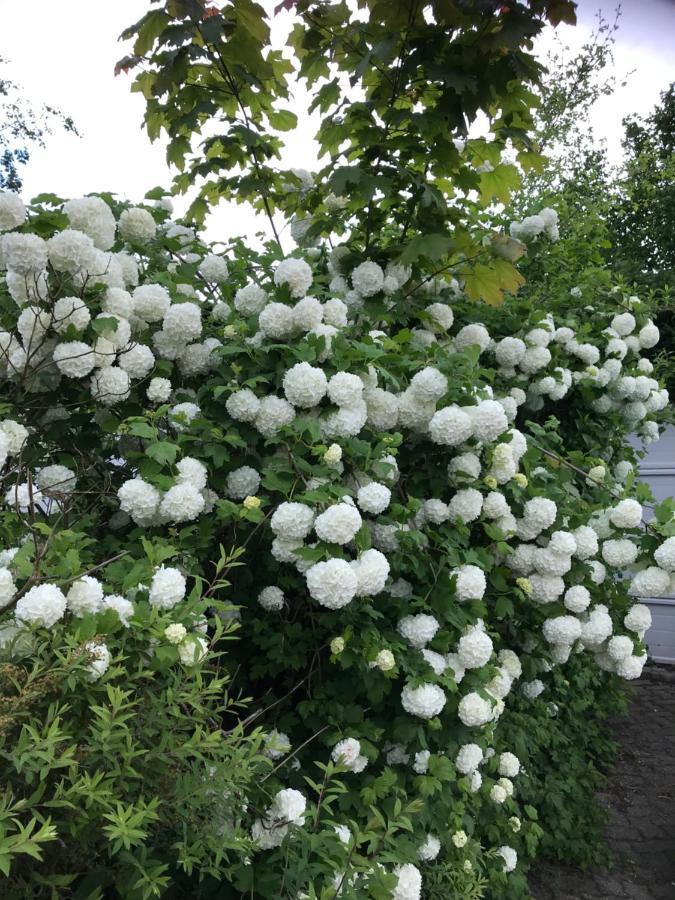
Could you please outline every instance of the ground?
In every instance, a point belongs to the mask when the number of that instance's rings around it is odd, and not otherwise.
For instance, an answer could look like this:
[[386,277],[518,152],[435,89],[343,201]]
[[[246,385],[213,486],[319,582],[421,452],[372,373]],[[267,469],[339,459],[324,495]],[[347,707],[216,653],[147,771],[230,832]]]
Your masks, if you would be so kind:
[[610,814],[605,836],[614,855],[614,867],[608,872],[586,872],[550,864],[539,866],[530,879],[531,892],[535,900],[675,900],[675,668],[653,666],[646,669],[642,678],[631,686],[632,697],[629,716],[616,724],[614,729],[621,748],[617,765],[600,800]]

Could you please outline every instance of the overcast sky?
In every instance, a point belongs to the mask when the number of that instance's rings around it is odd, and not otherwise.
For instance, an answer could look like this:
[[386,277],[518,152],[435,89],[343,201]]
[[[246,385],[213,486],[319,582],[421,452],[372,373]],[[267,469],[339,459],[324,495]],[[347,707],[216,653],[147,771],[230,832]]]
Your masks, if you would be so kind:
[[[126,51],[116,40],[120,32],[143,15],[149,4],[144,0],[32,0],[29,4],[0,0],[0,55],[12,61],[2,72],[22,84],[31,100],[56,104],[74,118],[83,138],[57,133],[50,137],[46,151],[35,150],[24,174],[24,196],[29,197],[46,190],[68,198],[107,189],[134,201],[156,184],[168,185],[171,178],[160,142],[151,145],[141,127],[144,103],[140,95],[130,93],[131,76],[112,77],[114,64]],[[614,160],[620,157],[621,119],[628,113],[647,114],[658,100],[659,92],[675,79],[675,3],[670,0],[625,0],[615,55],[618,75],[635,70],[626,87],[599,103],[593,118],[597,136],[606,138]],[[311,168],[316,161],[311,139],[312,125],[302,113],[307,104],[301,90],[296,91],[295,108],[302,116],[297,134],[286,137],[285,165]],[[255,219],[241,209],[221,207],[209,221],[208,235],[212,240],[251,231]],[[561,34],[574,47],[588,39],[599,5],[598,0],[580,0],[578,27],[561,26]],[[291,16],[283,12],[274,22],[274,39],[282,40]],[[613,17],[614,3],[601,3],[607,19]]]

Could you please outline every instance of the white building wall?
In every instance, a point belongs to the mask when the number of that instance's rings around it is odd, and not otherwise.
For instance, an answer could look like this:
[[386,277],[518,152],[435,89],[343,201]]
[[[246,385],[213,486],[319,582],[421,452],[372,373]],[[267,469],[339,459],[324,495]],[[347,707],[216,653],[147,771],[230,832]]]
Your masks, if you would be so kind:
[[[647,456],[642,460],[640,467],[640,478],[650,484],[655,498],[659,501],[675,496],[675,427],[669,427],[658,442],[650,445]],[[644,598],[644,602],[650,607],[653,623],[646,636],[646,641],[650,655],[655,661],[675,663],[675,594],[668,594],[661,597]]]

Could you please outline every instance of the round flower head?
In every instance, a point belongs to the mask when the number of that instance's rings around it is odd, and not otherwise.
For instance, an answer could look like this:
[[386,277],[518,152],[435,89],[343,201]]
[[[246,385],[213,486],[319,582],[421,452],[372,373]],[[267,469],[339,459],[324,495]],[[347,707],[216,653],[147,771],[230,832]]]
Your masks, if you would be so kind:
[[479,727],[485,724],[491,720],[493,716],[493,711],[491,703],[484,699],[476,692],[472,692],[463,697],[460,702],[458,708],[458,714],[461,722],[468,727]]
[[441,848],[440,840],[434,835],[428,834],[425,841],[418,849],[418,855],[421,860],[426,861],[433,861],[438,855]]
[[258,596],[258,602],[265,610],[272,611],[276,611],[282,609],[284,605],[284,594],[277,586],[268,586],[261,591]]
[[657,549],[654,553],[654,558],[659,567],[671,573],[675,572],[675,537],[672,536],[667,538]]
[[408,615],[400,620],[397,627],[400,634],[416,649],[421,649],[433,640],[440,626],[440,622],[434,617],[426,614]]
[[0,232],[9,231],[20,226],[25,222],[27,215],[26,209],[20,197],[15,193],[8,191],[0,191]]
[[313,281],[312,271],[309,265],[302,260],[294,258],[286,258],[277,265],[274,274],[274,281],[277,286],[287,285],[292,297],[297,298],[301,298],[305,296]]
[[306,362],[300,362],[289,369],[284,376],[283,383],[284,393],[287,400],[295,406],[310,408],[320,403],[327,391],[327,379],[322,369],[312,366]]
[[17,602],[15,608],[15,615],[17,622],[49,628],[62,618],[65,612],[67,603],[66,598],[62,591],[54,585],[42,584],[30,588]]
[[90,313],[83,300],[78,297],[62,297],[55,302],[53,309],[53,319],[52,326],[57,333],[63,333],[71,326],[77,331],[83,331],[89,323],[91,318]]
[[254,423],[258,431],[265,437],[273,437],[279,432],[281,428],[292,423],[295,417],[295,409],[287,400],[272,396],[268,396],[261,401]]
[[171,304],[171,300],[168,291],[159,284],[146,284],[135,288],[132,297],[134,315],[145,322],[151,323],[162,321]]
[[299,503],[285,502],[280,505],[272,516],[270,522],[271,527],[276,536],[284,541],[302,540],[308,535],[314,523],[314,514],[311,508]]
[[11,233],[0,236],[0,252],[4,260],[4,264],[7,269],[21,276],[28,276],[41,273],[45,269],[48,259],[48,251],[47,242],[36,235],[30,234]]
[[178,569],[171,567],[166,567],[162,565],[155,572],[152,579],[149,594],[150,605],[161,610],[168,610],[173,608],[185,597],[186,589],[186,579]]
[[458,752],[455,761],[455,766],[458,771],[463,774],[470,774],[476,770],[483,761],[483,751],[476,743],[470,743],[462,746]]
[[358,590],[358,577],[347,561],[335,558],[312,565],[306,572],[307,587],[310,594],[319,604],[329,609],[339,609],[351,602]]
[[380,514],[388,507],[391,499],[391,492],[389,488],[384,485],[373,481],[358,490],[357,495],[357,501],[358,505],[363,512],[374,515]]
[[106,407],[111,407],[128,398],[130,394],[130,375],[123,369],[116,366],[106,366],[105,368],[99,369],[93,374],[90,387],[92,396],[97,402]]
[[472,323],[460,329],[455,338],[455,346],[456,350],[460,351],[472,346],[478,346],[481,352],[487,349],[490,344],[491,340],[489,333],[483,325],[478,323]]
[[178,645],[179,658],[182,664],[186,666],[192,666],[197,664],[203,660],[208,654],[208,643],[206,639],[197,635],[190,635]]
[[303,332],[308,332],[320,326],[324,317],[324,308],[318,299],[314,297],[305,297],[297,302],[292,309],[292,318],[294,329]]
[[642,505],[633,499],[626,499],[619,502],[611,511],[609,515],[609,519],[615,527],[628,529],[638,527],[642,520]]
[[94,353],[90,346],[80,341],[72,341],[58,344],[53,352],[53,359],[59,371],[64,375],[71,378],[81,378],[89,374],[95,366],[96,361]]
[[295,326],[292,309],[283,303],[271,302],[262,311],[259,316],[259,325],[261,333],[268,338],[278,340],[282,340],[288,337],[293,333]]
[[670,585],[671,577],[670,573],[658,567],[651,566],[636,572],[631,581],[629,588],[629,592],[632,596],[651,597],[658,597],[668,593]]
[[[257,492],[260,486],[260,475],[256,470],[248,466],[244,466],[235,470],[228,475],[226,484],[228,496],[234,499],[241,500],[249,496],[254,496]],[[206,485],[204,484],[199,487],[200,491]]]
[[393,889],[391,895],[392,900],[420,900],[422,887],[422,876],[418,869],[411,863],[407,863],[394,869],[394,873],[397,877],[397,884]]
[[95,614],[101,610],[103,598],[103,591],[101,583],[96,579],[90,576],[83,576],[72,584],[67,594],[67,607],[76,617],[81,617],[87,614]]
[[637,557],[638,552],[638,548],[632,541],[625,539],[619,539],[604,541],[602,547],[602,559],[609,565],[614,567],[623,568],[634,563]]
[[379,265],[371,261],[365,261],[357,266],[353,271],[351,275],[351,280],[353,288],[362,297],[369,297],[373,296],[382,290],[384,283],[384,273]]
[[448,378],[437,369],[427,366],[413,376],[410,386],[410,391],[424,402],[436,402],[446,393],[448,386]]
[[340,372],[330,378],[328,383],[327,390],[328,395],[331,401],[337,405],[343,407],[351,407],[362,401],[364,387],[363,383],[359,377],[346,372]]
[[470,564],[465,564],[452,571],[456,579],[455,586],[455,591],[460,602],[482,599],[487,585],[485,575],[481,569],[474,565]]
[[154,219],[150,212],[138,207],[133,207],[124,210],[120,216],[118,225],[120,234],[123,240],[140,243],[145,243],[153,239],[156,233],[156,224]]
[[389,576],[390,568],[386,558],[379,550],[372,548],[363,552],[356,561],[351,561],[350,565],[357,578],[357,597],[374,596],[383,590]]
[[508,778],[514,778],[520,773],[520,763],[517,757],[512,753],[508,752],[500,753],[499,760],[499,774]]
[[120,621],[125,627],[129,627],[129,621],[134,613],[134,607],[133,603],[120,595],[108,595],[103,598],[101,607],[102,611],[113,610],[116,612]]
[[429,423],[429,433],[432,441],[437,444],[449,446],[456,446],[468,440],[473,435],[473,421],[466,411],[454,406],[448,406],[434,413]]
[[251,282],[236,292],[234,302],[235,309],[243,316],[250,316],[259,315],[269,300],[268,294],[257,284]]
[[591,603],[591,597],[589,591],[584,585],[578,585],[569,588],[565,593],[563,602],[567,609],[574,613],[580,613],[585,611]]
[[460,640],[458,646],[458,654],[459,660],[465,669],[480,668],[490,660],[493,650],[493,645],[491,640],[485,632],[477,628],[473,628],[465,635]]
[[156,489],[139,477],[126,481],[119,489],[117,495],[120,502],[120,508],[123,512],[128,513],[136,524],[140,526],[146,526],[151,524],[158,510],[161,497]]
[[215,254],[207,254],[198,267],[198,272],[207,282],[214,283],[222,282],[227,280],[229,272],[226,260]]
[[651,626],[652,622],[651,610],[646,606],[642,604],[635,604],[629,611],[624,618],[623,623],[627,629],[636,633],[642,637]]
[[53,269],[59,272],[75,273],[81,270],[94,270],[96,255],[93,241],[88,235],[76,230],[67,229],[56,234],[47,241],[47,246],[49,261]]
[[108,670],[111,659],[111,655],[106,645],[98,642],[86,642],[85,649],[89,655],[88,670],[90,680],[98,680]]
[[260,410],[260,401],[250,389],[245,388],[230,395],[226,402],[226,408],[229,415],[235,420],[247,422],[253,422],[256,418]]
[[508,846],[501,846],[498,850],[498,855],[502,857],[503,861],[503,871],[508,873],[514,870],[517,864],[517,854],[515,850]]
[[350,542],[359,530],[362,524],[361,515],[355,507],[343,502],[330,507],[318,516],[314,523],[316,533],[320,540],[330,543],[345,544]]
[[169,489],[162,497],[159,508],[159,513],[164,521],[176,523],[191,521],[197,518],[204,508],[205,500],[201,490],[191,483],[178,483]]
[[471,522],[478,518],[481,512],[483,505],[483,496],[480,491],[473,488],[467,488],[457,492],[452,498],[448,505],[449,518],[454,519],[458,519],[465,523]]
[[64,204],[63,209],[66,214],[73,229],[83,232],[91,238],[95,246],[100,250],[110,250],[115,240],[116,223],[112,211],[108,205],[102,198],[93,196],[69,200]]
[[405,711],[414,716],[424,719],[429,719],[439,715],[446,703],[446,698],[444,692],[439,686],[432,684],[423,684],[415,688],[410,685],[404,686],[401,696],[401,702]]
[[367,758],[361,755],[361,749],[360,742],[353,738],[347,738],[338,742],[333,749],[331,755],[333,761],[356,773],[363,771],[367,764]]

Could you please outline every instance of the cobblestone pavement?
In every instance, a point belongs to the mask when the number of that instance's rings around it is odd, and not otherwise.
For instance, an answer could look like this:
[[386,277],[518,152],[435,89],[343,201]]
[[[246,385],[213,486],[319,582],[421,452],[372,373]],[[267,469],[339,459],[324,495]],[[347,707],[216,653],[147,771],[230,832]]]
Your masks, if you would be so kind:
[[675,900],[675,671],[653,666],[634,685],[629,717],[616,725],[615,732],[621,746],[618,762],[605,791],[599,798],[611,815],[605,835],[614,856],[614,867],[609,871],[586,872],[551,864],[540,865],[530,878],[530,889],[535,900]]

